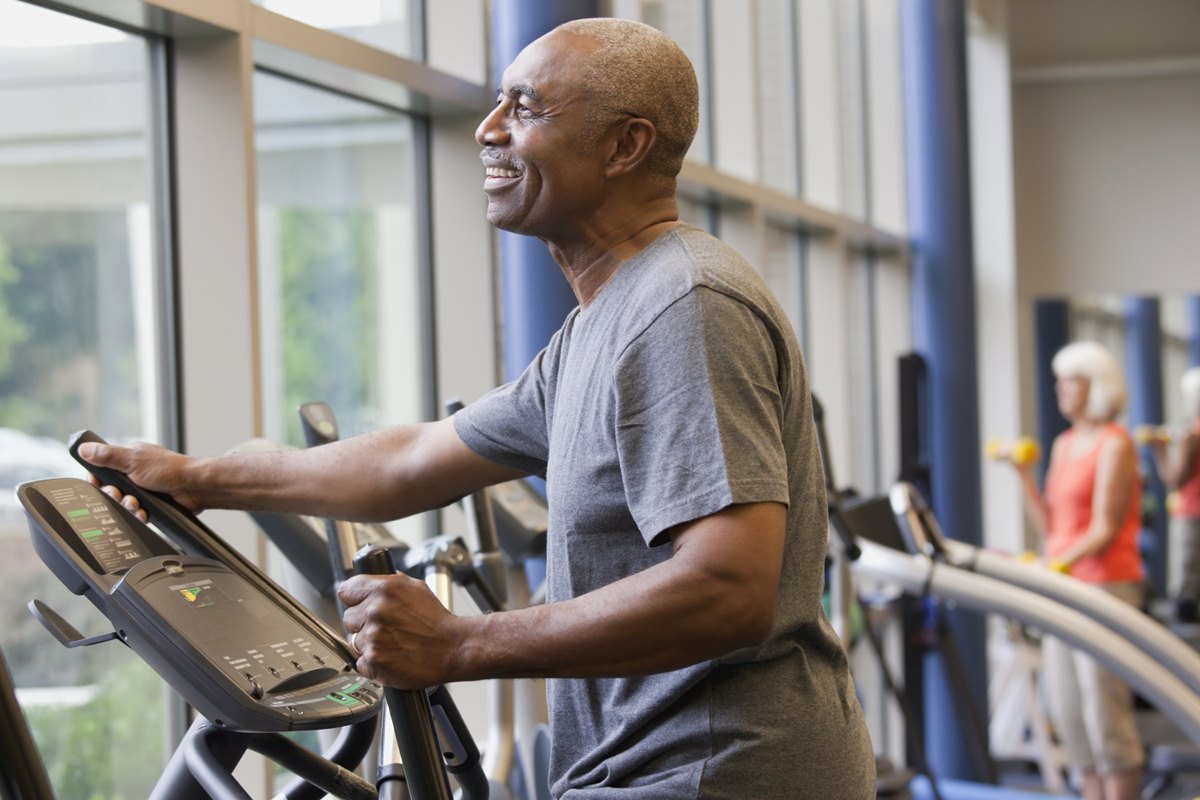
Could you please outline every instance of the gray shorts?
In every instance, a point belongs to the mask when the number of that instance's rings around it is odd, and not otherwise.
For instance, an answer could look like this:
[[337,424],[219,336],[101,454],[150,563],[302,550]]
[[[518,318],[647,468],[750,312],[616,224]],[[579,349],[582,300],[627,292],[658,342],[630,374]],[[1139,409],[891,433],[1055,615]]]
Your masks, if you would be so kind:
[[[1045,687],[1050,717],[1056,728],[1068,761],[1074,770],[1110,774],[1141,768],[1144,761],[1144,750],[1135,722],[1133,695],[1128,686],[1087,654],[1073,649],[1055,637],[1045,636],[1042,645]],[[1095,585],[1135,607],[1140,603],[1141,585],[1135,581]]]

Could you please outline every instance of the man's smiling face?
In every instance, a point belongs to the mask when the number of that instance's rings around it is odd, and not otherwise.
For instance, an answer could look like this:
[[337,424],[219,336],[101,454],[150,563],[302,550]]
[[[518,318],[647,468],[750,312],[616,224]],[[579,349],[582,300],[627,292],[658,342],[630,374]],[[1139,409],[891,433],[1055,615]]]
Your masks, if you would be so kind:
[[484,189],[488,199],[487,220],[498,228],[554,241],[587,219],[603,191],[604,170],[601,149],[588,145],[596,136],[589,130],[587,93],[581,63],[596,45],[590,38],[560,32],[539,39],[523,50],[504,73],[495,108],[478,127],[475,140],[483,147],[481,157],[486,170]]

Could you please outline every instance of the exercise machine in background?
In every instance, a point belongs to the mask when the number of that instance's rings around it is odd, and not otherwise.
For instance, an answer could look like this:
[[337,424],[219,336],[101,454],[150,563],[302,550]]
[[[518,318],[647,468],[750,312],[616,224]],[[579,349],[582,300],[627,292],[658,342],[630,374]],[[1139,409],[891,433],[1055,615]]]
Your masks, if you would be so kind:
[[[341,627],[341,610],[336,603],[336,586],[353,572],[348,566],[360,548],[371,546],[387,549],[397,569],[425,581],[448,608],[454,609],[456,586],[466,591],[477,610],[487,613],[515,604],[519,606],[540,602],[541,590],[531,592],[526,579],[525,561],[543,556],[548,523],[544,500],[523,481],[515,481],[486,489],[462,499],[467,537],[447,535],[434,537],[411,546],[393,538],[385,526],[332,520],[320,521],[287,514],[251,512],[252,518],[286,558],[289,588],[333,625]],[[549,740],[544,681],[523,679],[487,682],[487,739],[482,749],[483,769],[495,798],[507,792],[527,800],[548,800]],[[323,402],[309,402],[298,409],[307,446],[318,447],[339,439],[339,426],[331,408]],[[279,445],[261,439],[238,446],[237,451],[278,449]],[[391,742],[383,743],[383,758],[386,765]],[[455,400],[447,407],[451,414],[462,405]],[[454,745],[446,745],[447,752],[456,752]]]
[[51,785],[43,762],[36,746],[26,718],[17,700],[11,674],[2,653],[0,653],[0,800],[51,800],[53,796]]
[[[898,521],[909,551],[1027,590],[1076,610],[1120,636],[1127,646],[1143,651],[1177,677],[1194,692],[1200,694],[1200,654],[1153,617],[1092,585],[1030,563],[946,537],[924,498],[911,484],[901,482],[892,487],[889,497],[892,510]],[[1172,741],[1169,735],[1165,741],[1149,741],[1146,772],[1152,779],[1142,795],[1148,799],[1165,796],[1181,787],[1183,776],[1200,777],[1200,751],[1193,743]],[[1041,740],[1046,724],[1036,707],[1026,725],[1035,734],[1034,751],[1044,757],[1049,751]],[[1030,658],[1022,627],[1015,626],[1018,645],[1014,655],[1017,664]],[[1020,671],[1010,669],[1007,678]],[[1195,792],[1185,792],[1190,799]]]
[[1188,684],[1152,656],[1128,643],[1123,637],[1079,611],[1028,590],[933,560],[923,553],[913,552],[887,498],[874,498],[837,511],[845,535],[854,537],[861,555],[851,564],[856,577],[886,582],[913,596],[929,596],[981,614],[996,614],[1054,635],[1097,659],[1151,703],[1193,743],[1200,743],[1200,697]]

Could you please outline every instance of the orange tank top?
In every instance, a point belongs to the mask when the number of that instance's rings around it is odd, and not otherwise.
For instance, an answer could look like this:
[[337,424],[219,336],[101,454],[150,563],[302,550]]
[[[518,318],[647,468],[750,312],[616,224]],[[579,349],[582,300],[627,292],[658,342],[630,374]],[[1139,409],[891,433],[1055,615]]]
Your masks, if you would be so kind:
[[[1193,454],[1192,462],[1186,474],[1186,478],[1178,488],[1179,503],[1174,512],[1174,516],[1192,519],[1200,519],[1200,448],[1197,448]],[[1192,435],[1200,435],[1200,419],[1194,423]]]
[[[1047,555],[1054,558],[1087,533],[1092,519],[1094,486],[1100,455],[1105,444],[1114,436],[1130,437],[1124,428],[1114,423],[1106,426],[1097,436],[1093,446],[1085,453],[1072,458],[1072,444],[1077,434],[1072,428],[1060,435],[1062,442],[1051,462],[1046,481],[1046,498],[1049,514],[1049,529],[1046,542]],[[1071,574],[1084,582],[1097,583],[1141,580],[1143,575],[1141,559],[1137,546],[1137,538],[1141,523],[1142,483],[1139,476],[1129,500],[1129,505],[1115,540],[1104,552],[1078,560],[1072,565]]]

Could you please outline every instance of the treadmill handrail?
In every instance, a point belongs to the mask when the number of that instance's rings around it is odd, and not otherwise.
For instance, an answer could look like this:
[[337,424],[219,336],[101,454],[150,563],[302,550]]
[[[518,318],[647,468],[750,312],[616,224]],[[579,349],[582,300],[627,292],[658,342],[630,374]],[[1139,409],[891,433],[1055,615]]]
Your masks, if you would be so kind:
[[1074,578],[953,540],[944,542],[948,563],[1029,590],[1079,611],[1101,623],[1149,654],[1181,678],[1194,691],[1200,694],[1200,654],[1146,613],[1097,587]]
[[1031,591],[944,563],[936,563],[924,556],[907,554],[867,541],[861,541],[862,556],[850,566],[856,573],[897,585],[908,594],[921,595],[927,592],[939,599],[952,601],[961,607],[983,613],[992,613],[1035,626],[1090,654],[1148,700],[1192,741],[1200,746],[1200,697],[1188,684],[1157,660],[1100,623],[1077,610]]

